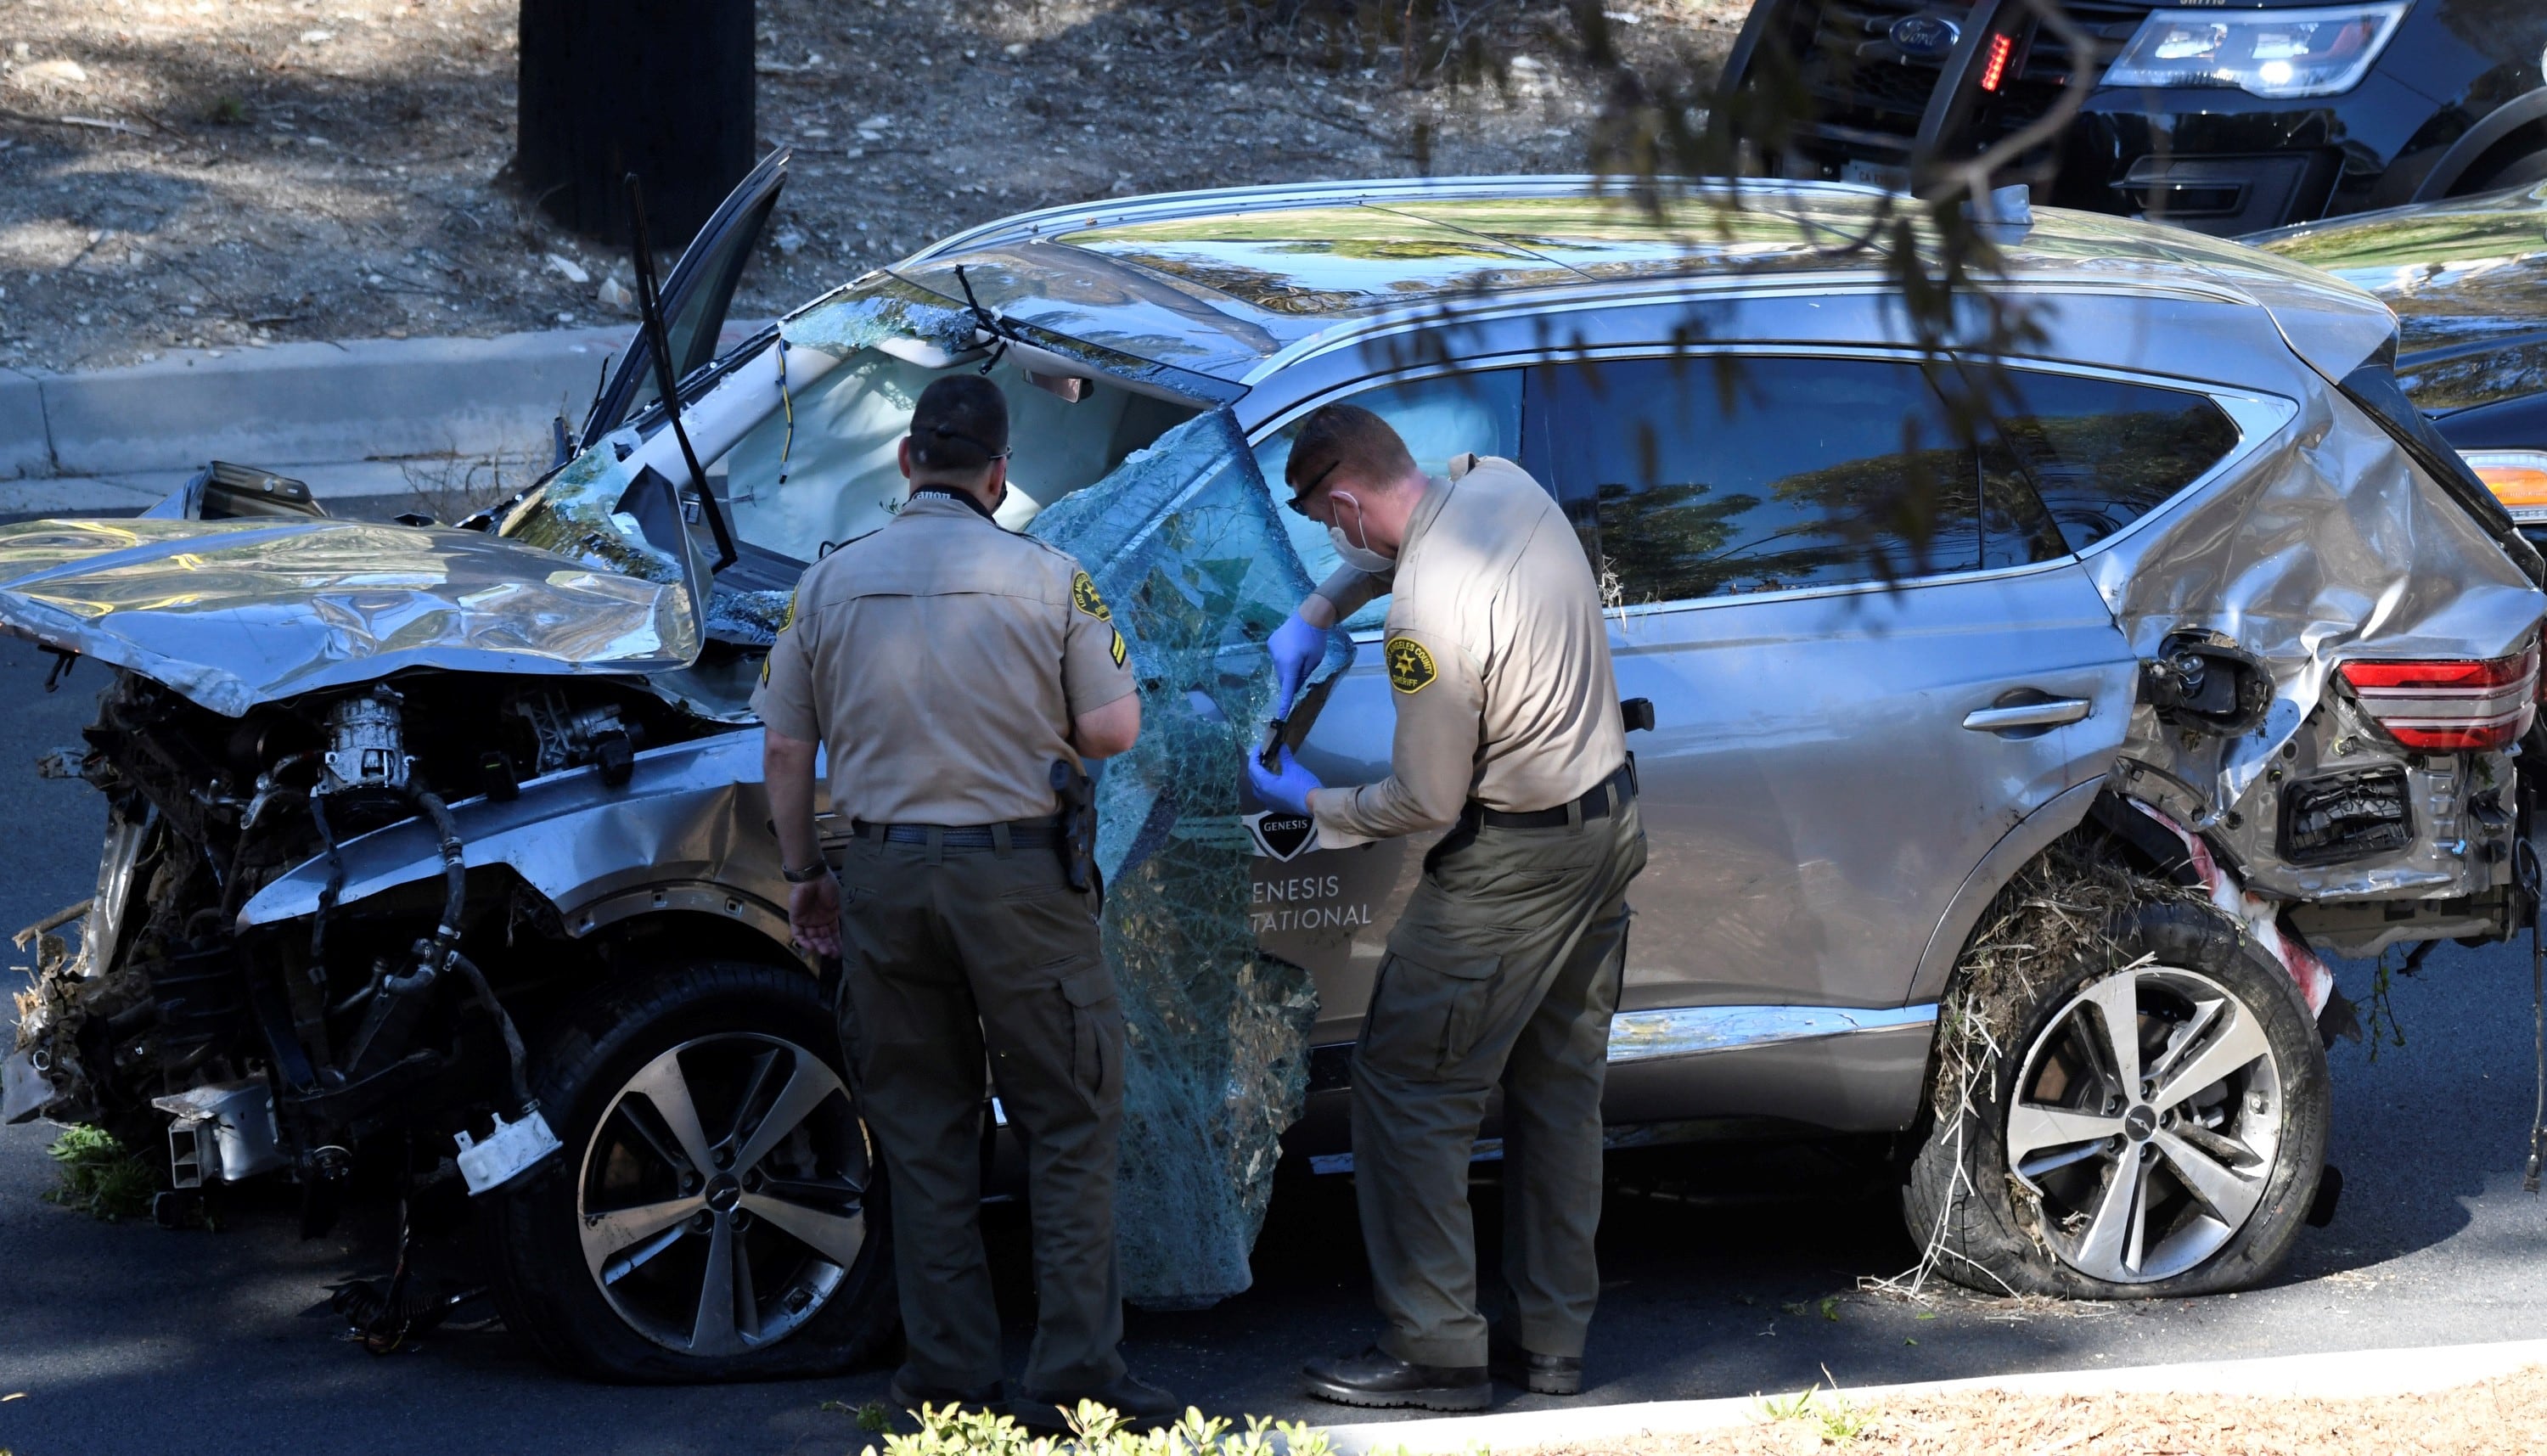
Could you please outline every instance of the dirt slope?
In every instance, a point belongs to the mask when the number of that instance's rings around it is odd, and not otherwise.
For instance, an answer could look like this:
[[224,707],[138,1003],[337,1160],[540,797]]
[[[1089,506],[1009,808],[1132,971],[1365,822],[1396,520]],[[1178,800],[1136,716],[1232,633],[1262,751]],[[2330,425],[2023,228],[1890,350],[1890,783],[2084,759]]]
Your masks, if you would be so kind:
[[[495,333],[619,317],[596,294],[625,264],[616,245],[571,237],[530,214],[503,175],[513,149],[515,10],[490,0],[12,0],[0,9],[0,364],[65,369],[133,362],[174,346],[250,347],[281,339]],[[1275,28],[1234,0],[760,0],[758,119],[764,145],[796,148],[795,176],[738,310],[763,316],[960,226],[1036,206],[1127,193],[1284,180],[1418,173],[1419,124],[1436,173],[1575,170],[1585,97],[1529,39],[1561,10],[1547,0],[1492,0],[1446,8],[1523,49],[1508,91],[1408,80],[1399,50],[1309,24]],[[1616,0],[1630,44],[1728,46],[1748,0]]]

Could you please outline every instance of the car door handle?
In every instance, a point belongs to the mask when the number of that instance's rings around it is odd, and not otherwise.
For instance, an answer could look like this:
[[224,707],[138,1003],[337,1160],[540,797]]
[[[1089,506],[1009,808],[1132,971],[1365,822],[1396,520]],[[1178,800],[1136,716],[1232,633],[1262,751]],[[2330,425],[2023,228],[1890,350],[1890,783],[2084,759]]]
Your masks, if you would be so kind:
[[2092,713],[2092,701],[2087,699],[2054,699],[1975,710],[1964,718],[1962,725],[1966,729],[1994,732],[2033,728],[2049,728],[2073,724],[2087,719]]

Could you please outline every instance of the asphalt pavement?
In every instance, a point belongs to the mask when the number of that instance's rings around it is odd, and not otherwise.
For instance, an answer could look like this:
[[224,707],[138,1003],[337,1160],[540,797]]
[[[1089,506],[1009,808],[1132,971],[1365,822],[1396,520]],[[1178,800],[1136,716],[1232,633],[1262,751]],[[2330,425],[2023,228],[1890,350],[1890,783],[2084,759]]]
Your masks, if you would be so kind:
[[[2208,1300],[2079,1307],[1948,1296],[1923,1305],[1864,1290],[1860,1281],[1901,1272],[1915,1256],[1891,1203],[1853,1149],[1649,1153],[1617,1164],[1602,1237],[1605,1290],[1588,1356],[1587,1404],[1799,1390],[1827,1378],[1856,1386],[2015,1372],[2547,1336],[2547,1200],[2520,1191],[2533,1090],[2529,952],[2525,943],[2474,951],[2446,946],[2389,998],[2405,1045],[2336,1046],[2333,1151],[2346,1184],[2334,1225],[2304,1232],[2288,1268],[2269,1288]],[[554,1375],[493,1328],[438,1330],[411,1353],[370,1357],[312,1309],[333,1280],[387,1271],[386,1215],[356,1216],[327,1238],[303,1243],[284,1205],[235,1210],[216,1233],[99,1222],[47,1202],[50,1129],[0,1128],[0,1447],[19,1456],[162,1456],[171,1451],[381,1456],[385,1453],[851,1453],[867,1442],[840,1407],[882,1397],[883,1370],[808,1382],[699,1389],[609,1389]],[[1209,1312],[1131,1316],[1126,1350],[1136,1370],[1209,1409],[1343,1422],[1361,1416],[1300,1398],[1292,1377],[1304,1356],[1361,1347],[1375,1331],[1348,1182],[1285,1171],[1256,1262],[1257,1288]],[[31,764],[43,749],[75,741],[104,673],[84,663],[49,697],[42,688],[49,660],[23,642],[0,642],[0,929],[27,923],[90,893],[103,809],[86,785],[38,781]],[[1017,1213],[994,1208],[989,1216],[1017,1364],[1031,1320]],[[2342,967],[2345,992],[2369,1000],[2370,967]],[[1489,1250],[1497,1197],[1487,1185],[1477,1199]],[[1509,1410],[1563,1404],[1513,1396]]]

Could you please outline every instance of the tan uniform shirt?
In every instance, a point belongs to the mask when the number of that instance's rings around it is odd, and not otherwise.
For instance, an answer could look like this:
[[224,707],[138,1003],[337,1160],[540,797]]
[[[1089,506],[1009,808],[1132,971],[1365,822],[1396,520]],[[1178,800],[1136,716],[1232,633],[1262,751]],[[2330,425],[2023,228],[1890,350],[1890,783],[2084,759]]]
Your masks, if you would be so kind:
[[1453,821],[1467,798],[1499,812],[1532,812],[1559,806],[1589,791],[1625,762],[1625,737],[1599,590],[1579,539],[1550,495],[1520,466],[1499,458],[1462,457],[1418,502],[1390,577],[1343,568],[1318,589],[1345,618],[1381,591],[1393,591],[1383,647],[1397,714],[1389,778],[1376,784],[1318,791],[1311,804],[1322,846],[1338,847],[1437,828]]
[[1125,645],[1092,580],[1068,554],[1007,531],[951,498],[920,494],[886,527],[840,547],[805,572],[751,704],[768,729],[826,745],[834,813],[874,822],[969,826],[1048,815],[1059,808],[1048,774],[1055,759],[1078,759],[1067,738],[1073,720],[1134,691]]

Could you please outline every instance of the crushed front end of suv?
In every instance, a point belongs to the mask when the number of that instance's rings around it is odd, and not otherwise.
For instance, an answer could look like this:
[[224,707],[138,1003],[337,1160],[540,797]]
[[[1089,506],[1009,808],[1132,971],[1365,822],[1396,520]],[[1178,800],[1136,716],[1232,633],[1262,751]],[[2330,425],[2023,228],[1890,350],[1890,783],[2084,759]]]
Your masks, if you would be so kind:
[[[918,391],[948,370],[983,371],[1010,394],[1019,445],[1003,522],[1071,549],[1096,578],[1139,671],[1148,731],[1099,775],[1106,940],[1131,1023],[1121,1215],[1129,1297],[1188,1309],[1241,1290],[1277,1160],[1349,1168],[1349,1054],[1423,844],[1329,849],[1242,786],[1273,699],[1264,641],[1334,556],[1271,491],[1297,420],[1338,398],[1377,410],[1430,462],[1471,450],[1518,459],[1559,498],[1609,590],[1621,693],[1653,706],[1633,744],[1651,850],[1612,1037],[1608,1121],[1622,1146],[1719,1136],[1896,1135],[1908,1217],[1947,1274],[1985,1286],[2115,1297],[2237,1289],[2276,1266],[2314,1199],[2331,1111],[2321,1033],[2343,1014],[2321,953],[2507,934],[2535,910],[2520,865],[2542,602],[2537,554],[2395,388],[2393,315],[2366,294],[2255,251],[2117,219],[2045,211],[2006,244],[2008,290],[2043,329],[1978,435],[1951,427],[1943,360],[1912,348],[1882,278],[1814,245],[1878,204],[1852,186],[1741,184],[1656,216],[1563,178],[1282,187],[1133,200],[993,222],[849,284],[715,358],[716,324],[784,168],[773,158],[693,247],[668,289],[680,430],[635,350],[545,480],[494,510],[449,527],[329,521],[261,471],[218,467],[146,519],[0,527],[0,627],[110,668],[94,727],[46,767],[96,786],[109,808],[96,896],[51,935],[7,1072],[7,1115],[92,1121],[170,1154],[177,1187],[290,1179],[319,1228],[372,1161],[408,1193],[473,1211],[508,1327],[561,1365],[608,1378],[700,1379],[838,1367],[892,1339],[889,1199],[836,1050],[820,974],[791,947],[747,694],[804,566],[899,508],[894,448]],[[1384,773],[1392,718],[1374,609],[1348,622],[1284,732],[1328,783]],[[1019,1156],[991,1107],[982,1130],[993,1179]],[[1911,536],[1893,508],[1911,476],[1937,483]]]

